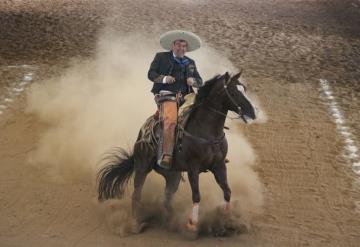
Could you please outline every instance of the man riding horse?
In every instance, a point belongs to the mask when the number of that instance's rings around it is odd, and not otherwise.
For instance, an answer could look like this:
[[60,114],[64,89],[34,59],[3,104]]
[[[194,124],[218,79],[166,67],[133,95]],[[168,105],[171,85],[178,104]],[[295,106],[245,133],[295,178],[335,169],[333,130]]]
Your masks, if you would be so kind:
[[160,38],[160,43],[162,47],[169,51],[157,53],[151,64],[148,74],[148,78],[154,83],[152,88],[158,108],[162,132],[158,144],[158,149],[157,162],[159,166],[167,169],[171,168],[172,159],[175,139],[175,131],[177,123],[178,111],[178,107],[183,101],[183,97],[188,94],[194,92],[193,87],[198,87],[202,86],[203,82],[198,72],[194,60],[184,55],[187,51],[191,52],[201,47],[201,41],[198,36],[191,32],[180,30],[175,30],[164,33]]
[[[201,199],[199,184],[199,177],[200,173],[209,171],[213,173],[215,180],[223,192],[224,202],[224,212],[227,216],[231,210],[231,190],[227,180],[226,156],[228,151],[228,145],[224,129],[228,112],[233,112],[246,123],[256,119],[256,109],[246,94],[246,87],[239,79],[242,72],[232,75],[227,72],[222,75],[217,75],[203,83],[196,69],[194,61],[183,55],[187,50],[191,51],[200,47],[200,39],[192,33],[181,31],[173,31],[164,34],[161,38],[161,45],[170,51],[156,54],[149,71],[149,78],[154,82],[153,93],[155,94],[164,128],[163,141],[159,146],[160,152],[156,152],[157,124],[147,124],[157,122],[153,115],[148,118],[141,129],[132,150],[128,152],[121,148],[108,156],[106,165],[98,172],[98,199],[101,201],[114,198],[121,198],[124,194],[127,185],[133,175],[134,190],[132,194],[132,232],[136,233],[141,232],[146,224],[141,212],[141,195],[147,175],[154,170],[165,178],[164,205],[167,217],[171,218],[173,210],[171,203],[173,196],[178,189],[180,181],[182,177],[181,172],[187,172],[188,178],[192,193],[192,208],[186,225],[188,230],[196,233],[199,229],[199,207]],[[193,86],[201,86],[196,95],[185,127],[181,127],[181,147],[173,155],[174,135],[177,118],[178,103],[182,97],[192,91]],[[143,128],[150,128],[151,133],[149,138]],[[171,169],[164,169],[155,163],[167,168],[171,165]]]

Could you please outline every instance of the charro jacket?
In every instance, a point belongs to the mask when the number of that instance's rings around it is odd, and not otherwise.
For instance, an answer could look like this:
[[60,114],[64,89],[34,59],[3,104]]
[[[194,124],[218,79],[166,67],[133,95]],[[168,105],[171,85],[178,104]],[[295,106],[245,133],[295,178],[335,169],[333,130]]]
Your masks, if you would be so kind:
[[[178,58],[174,58],[172,51],[166,52],[160,52],[156,54],[150,66],[148,73],[148,79],[153,82],[153,86],[151,91],[155,94],[159,93],[160,90],[167,90],[175,93],[180,92],[184,95],[193,92],[192,86],[187,85],[186,79],[192,76],[195,80],[194,87],[198,87],[202,86],[203,82],[197,70],[194,60],[193,60],[186,56],[180,62]],[[175,82],[171,84],[163,83],[163,78],[168,75],[175,77]]]

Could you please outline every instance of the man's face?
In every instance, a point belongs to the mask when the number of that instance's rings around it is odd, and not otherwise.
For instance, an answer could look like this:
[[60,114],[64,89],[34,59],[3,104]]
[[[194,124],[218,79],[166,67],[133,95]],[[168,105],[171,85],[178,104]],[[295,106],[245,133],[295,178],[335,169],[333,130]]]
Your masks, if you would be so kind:
[[178,40],[174,41],[172,50],[174,53],[176,57],[183,57],[185,54],[187,50],[187,42],[183,40]]

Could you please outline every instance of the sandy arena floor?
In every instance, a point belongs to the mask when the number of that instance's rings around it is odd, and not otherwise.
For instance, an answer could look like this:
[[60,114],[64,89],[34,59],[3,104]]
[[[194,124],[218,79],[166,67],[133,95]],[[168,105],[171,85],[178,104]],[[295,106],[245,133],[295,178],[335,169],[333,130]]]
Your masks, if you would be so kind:
[[[360,240],[360,107],[360,1],[285,0],[255,1],[248,0],[192,1],[141,1],[55,0],[19,1],[21,0],[0,2],[0,235],[0,246],[232,246],[359,246]],[[50,129],[57,124],[57,116],[47,116],[48,121],[28,109],[27,91],[34,85],[62,75],[71,65],[70,61],[91,60],[96,54],[97,42],[105,29],[112,34],[130,35],[140,33],[157,41],[159,35],[164,31],[178,28],[189,29],[201,36],[208,45],[221,52],[235,67],[244,69],[244,77],[251,92],[256,95],[267,115],[267,123],[241,126],[241,131],[256,153],[254,171],[264,187],[263,196],[264,200],[263,213],[253,218],[248,233],[226,238],[202,236],[195,241],[187,241],[181,234],[158,227],[150,228],[143,233],[122,238],[109,230],[94,204],[95,188],[92,173],[73,177],[65,177],[59,180],[50,179],[46,170],[31,163],[31,154],[38,149]],[[64,152],[55,152],[53,157],[66,160],[66,148],[59,146]],[[144,45],[153,41],[143,40],[132,47],[134,53]],[[129,57],[129,69],[136,67]],[[77,104],[69,98],[67,105]],[[56,145],[56,139],[52,139],[52,146]],[[70,147],[73,140],[68,136]],[[117,68],[107,67],[111,72]],[[147,81],[145,72],[141,77]],[[80,146],[89,144],[80,142]]]

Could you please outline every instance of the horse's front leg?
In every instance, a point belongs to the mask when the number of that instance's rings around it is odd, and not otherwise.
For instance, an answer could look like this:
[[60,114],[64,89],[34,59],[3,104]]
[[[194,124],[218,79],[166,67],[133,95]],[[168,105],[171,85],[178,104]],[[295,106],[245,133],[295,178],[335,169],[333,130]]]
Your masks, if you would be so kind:
[[231,192],[230,188],[228,184],[227,177],[227,171],[226,167],[225,162],[221,164],[217,166],[216,165],[212,171],[212,172],[214,175],[216,181],[223,191],[224,197],[225,202],[224,211],[225,214],[229,214],[231,210],[230,204]]
[[179,184],[181,180],[181,172],[171,170],[167,170],[162,168],[158,166],[155,166],[155,171],[162,175],[165,178],[166,182],[164,202],[164,206],[166,211],[166,218],[169,219],[172,215],[173,211],[172,202],[173,197],[176,191],[178,190]]
[[193,204],[191,212],[189,216],[189,218],[187,226],[189,230],[194,231],[198,231],[199,213],[200,194],[199,187],[199,172],[197,171],[191,170],[193,171],[188,171],[188,176],[192,192],[192,198]]
[[166,210],[167,218],[169,218],[171,217],[173,212],[172,204],[172,199],[174,194],[178,189],[181,178],[181,174],[180,172],[176,172],[170,171],[166,177],[165,175],[166,182],[165,195],[164,206]]

